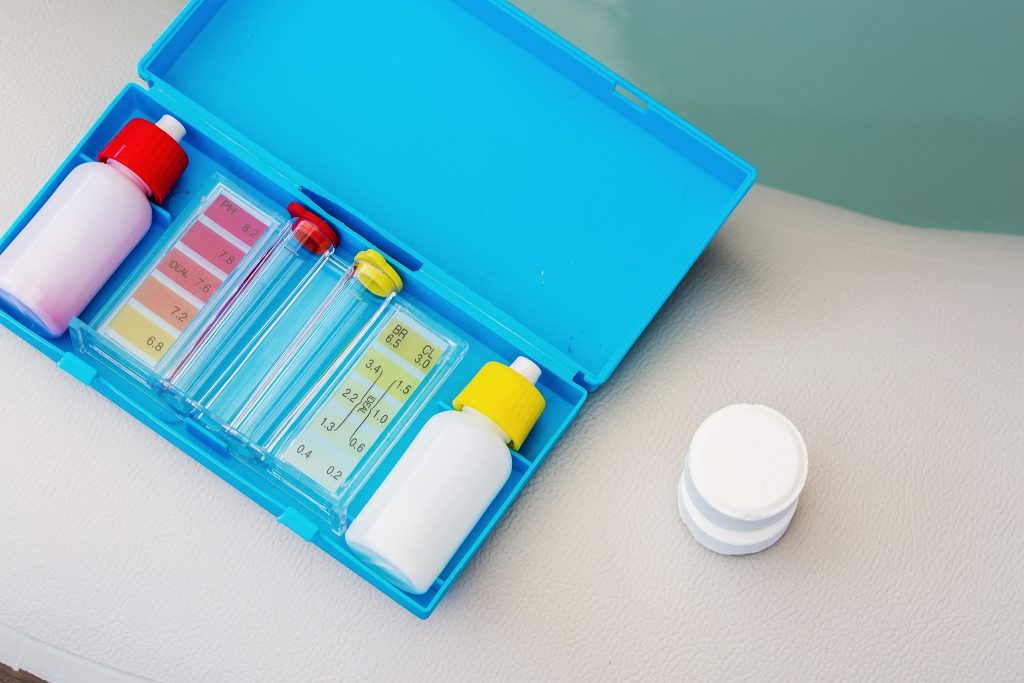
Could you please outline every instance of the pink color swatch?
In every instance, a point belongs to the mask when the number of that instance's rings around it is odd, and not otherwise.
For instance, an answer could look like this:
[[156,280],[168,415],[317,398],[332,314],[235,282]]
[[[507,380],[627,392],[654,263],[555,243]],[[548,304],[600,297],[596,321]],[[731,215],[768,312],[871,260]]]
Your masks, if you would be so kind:
[[176,248],[170,251],[158,264],[157,270],[195,296],[203,302],[207,302],[221,282],[219,278],[200,266]]
[[230,273],[241,260],[245,253],[219,235],[201,222],[196,222],[189,229],[182,238],[181,242],[206,260],[226,273]]
[[221,195],[212,202],[204,215],[209,218],[248,246],[252,246],[264,233],[268,226],[255,218],[241,207],[226,196]]

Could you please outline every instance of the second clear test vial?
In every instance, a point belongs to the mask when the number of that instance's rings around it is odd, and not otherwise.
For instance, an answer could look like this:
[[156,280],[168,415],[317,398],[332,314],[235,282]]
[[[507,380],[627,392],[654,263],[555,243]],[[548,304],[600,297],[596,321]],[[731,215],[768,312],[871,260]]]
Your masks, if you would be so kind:
[[294,202],[287,208],[293,218],[231,293],[210,312],[210,316],[182,341],[179,354],[166,360],[163,384],[178,400],[199,410],[214,423],[226,424],[248,400],[258,385],[291,340],[287,333],[292,328],[297,331],[306,312],[296,305],[339,243],[339,236],[328,223]]

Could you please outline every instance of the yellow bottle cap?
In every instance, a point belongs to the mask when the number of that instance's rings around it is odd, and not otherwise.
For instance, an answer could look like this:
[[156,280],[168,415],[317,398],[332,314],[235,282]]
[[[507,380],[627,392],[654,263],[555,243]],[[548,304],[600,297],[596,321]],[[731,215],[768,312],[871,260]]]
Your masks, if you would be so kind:
[[357,253],[354,260],[356,265],[355,275],[358,279],[369,291],[378,296],[385,297],[401,291],[403,287],[403,282],[399,274],[386,260],[380,253],[371,249]]
[[468,407],[488,417],[508,436],[514,449],[519,449],[544,410],[546,403],[541,393],[534,385],[541,371],[533,362],[524,357],[520,357],[510,366],[495,362],[488,362],[454,400],[453,405],[456,411]]

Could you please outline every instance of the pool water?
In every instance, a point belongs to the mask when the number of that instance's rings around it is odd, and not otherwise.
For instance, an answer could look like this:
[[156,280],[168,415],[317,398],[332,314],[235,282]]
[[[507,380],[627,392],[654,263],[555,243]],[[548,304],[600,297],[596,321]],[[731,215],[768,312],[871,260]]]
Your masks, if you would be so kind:
[[844,3],[744,0],[513,0],[519,7],[591,54],[756,165],[765,184],[897,222],[924,226],[1024,234],[1024,224],[1014,200],[1024,188],[1024,2],[984,0],[967,5],[950,0],[862,1]]

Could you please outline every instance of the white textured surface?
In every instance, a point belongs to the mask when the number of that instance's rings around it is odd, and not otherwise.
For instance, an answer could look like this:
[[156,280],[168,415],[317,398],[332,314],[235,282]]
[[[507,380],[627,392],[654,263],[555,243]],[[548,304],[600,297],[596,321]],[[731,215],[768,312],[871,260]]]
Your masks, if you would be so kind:
[[[166,681],[321,680],[344,678],[495,679],[901,678],[1010,679],[1024,671],[1024,444],[1021,394],[1024,374],[1024,239],[903,229],[766,189],[755,190],[607,386],[598,393],[431,620],[419,622],[102,398],[81,386],[11,334],[0,330],[0,624],[12,631],[118,670]],[[17,1],[4,3],[0,32],[0,151],[0,225],[7,226],[89,124],[132,74],[135,62],[173,13],[175,3]],[[778,545],[756,556],[726,559],[701,548],[689,537],[676,512],[675,488],[687,442],[701,420],[719,406],[742,401],[767,403],[793,419],[806,439],[813,465],[793,526]],[[19,662],[31,671],[30,651]]]

